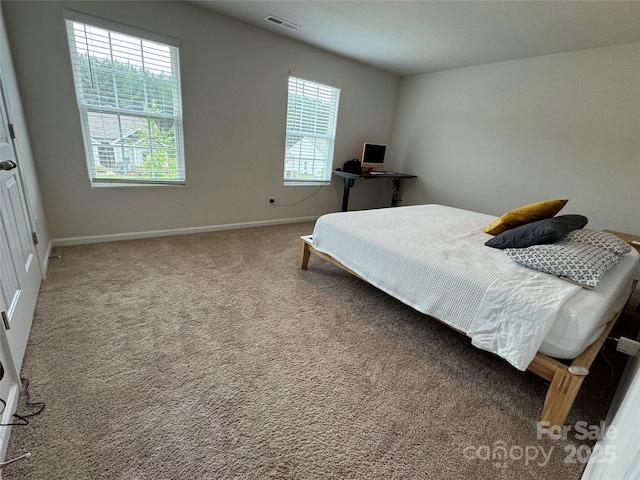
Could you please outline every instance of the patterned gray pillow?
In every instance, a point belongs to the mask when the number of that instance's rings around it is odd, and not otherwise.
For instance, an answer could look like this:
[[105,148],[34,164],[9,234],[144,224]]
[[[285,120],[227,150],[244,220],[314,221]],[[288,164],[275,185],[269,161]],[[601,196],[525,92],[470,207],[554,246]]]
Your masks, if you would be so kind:
[[592,245],[562,241],[551,244],[535,245],[527,248],[519,249],[505,249],[504,252],[517,262],[525,266],[547,273],[564,278],[586,288],[595,288],[603,275],[620,261],[620,257],[611,251]]
[[578,229],[569,233],[560,240],[563,240],[577,242],[584,244],[596,246],[613,252],[617,254],[625,254],[631,251],[631,245],[617,236],[607,232],[587,229]]

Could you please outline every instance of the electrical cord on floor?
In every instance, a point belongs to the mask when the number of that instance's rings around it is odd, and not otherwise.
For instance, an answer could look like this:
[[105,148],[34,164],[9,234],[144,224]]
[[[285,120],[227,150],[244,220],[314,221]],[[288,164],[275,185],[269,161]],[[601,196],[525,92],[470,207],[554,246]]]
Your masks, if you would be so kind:
[[[30,400],[30,396],[28,388],[29,386],[29,380],[25,377],[20,377],[21,381],[23,384],[23,392],[25,399],[25,405],[28,407],[38,407],[37,411],[21,415],[14,413],[13,417],[19,420],[19,424],[18,422],[4,424],[0,424],[0,426],[24,426],[29,424],[27,418],[35,416],[41,413],[45,407],[45,402],[35,402]],[[0,410],[0,416],[6,408],[6,402],[2,399],[0,399],[0,403],[2,403]]]

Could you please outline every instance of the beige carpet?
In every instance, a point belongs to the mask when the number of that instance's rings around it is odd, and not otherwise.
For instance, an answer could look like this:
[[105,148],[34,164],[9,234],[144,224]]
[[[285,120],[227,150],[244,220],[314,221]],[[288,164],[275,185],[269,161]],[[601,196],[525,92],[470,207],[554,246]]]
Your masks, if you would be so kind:
[[[536,427],[547,384],[533,374],[519,372],[500,359],[471,347],[467,338],[422,315],[320,259],[312,258],[308,272],[296,270],[299,235],[311,233],[311,223],[61,248],[55,250],[40,296],[22,373],[31,380],[31,399],[46,401],[46,409],[25,427],[14,427],[7,459],[31,450],[34,456],[4,468],[3,479],[242,479],[495,478],[580,479],[583,463],[567,463],[572,449],[591,447],[592,441],[538,439]],[[568,421],[596,423],[603,418],[615,384],[599,399],[601,390],[610,382],[610,366],[600,358],[588,378]],[[490,458],[501,446],[507,449],[507,458]],[[620,364],[616,351],[607,355],[614,364]]]

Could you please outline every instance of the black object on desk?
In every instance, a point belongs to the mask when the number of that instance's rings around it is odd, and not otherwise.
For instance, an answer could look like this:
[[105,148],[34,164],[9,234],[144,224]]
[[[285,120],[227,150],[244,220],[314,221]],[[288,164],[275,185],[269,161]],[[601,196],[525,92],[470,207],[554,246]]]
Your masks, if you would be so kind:
[[380,178],[391,178],[393,191],[392,196],[391,207],[397,206],[398,202],[398,197],[401,179],[406,178],[416,178],[416,175],[413,175],[388,171],[374,171],[364,172],[360,174],[350,173],[340,170],[333,170],[333,173],[338,176],[343,177],[344,183],[343,197],[342,200],[341,211],[345,212],[348,208],[348,204],[350,188],[354,185],[356,179],[362,179],[364,180]]

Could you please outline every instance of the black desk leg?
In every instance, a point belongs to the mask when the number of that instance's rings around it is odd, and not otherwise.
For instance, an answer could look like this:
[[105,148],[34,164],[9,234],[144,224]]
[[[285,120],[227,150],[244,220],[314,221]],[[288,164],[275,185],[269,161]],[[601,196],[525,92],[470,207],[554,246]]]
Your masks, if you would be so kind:
[[393,179],[392,184],[392,196],[391,207],[395,207],[398,206],[399,196],[400,187],[400,183],[401,179],[397,177]]
[[344,186],[342,202],[341,211],[345,213],[348,209],[348,204],[350,188],[353,186],[355,180],[352,178],[348,178],[344,177]]

